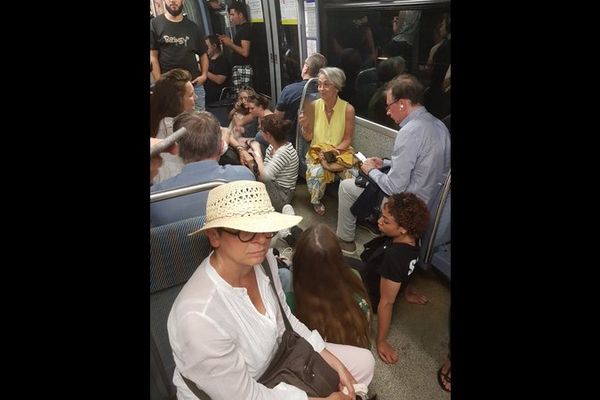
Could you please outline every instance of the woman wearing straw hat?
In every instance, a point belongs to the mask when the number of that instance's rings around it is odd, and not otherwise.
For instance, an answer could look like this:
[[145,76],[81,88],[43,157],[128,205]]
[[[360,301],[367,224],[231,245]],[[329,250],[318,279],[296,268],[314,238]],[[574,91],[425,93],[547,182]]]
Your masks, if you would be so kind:
[[[285,328],[277,300],[261,265],[266,256],[273,276],[277,276],[277,263],[269,248],[270,240],[277,231],[296,225],[303,217],[275,212],[263,183],[252,181],[233,181],[209,191],[205,225],[192,235],[204,230],[213,249],[182,289],[175,301],[169,315],[167,326],[176,366],[173,380],[178,389],[178,399],[197,399],[184,381],[182,375],[192,381],[212,399],[307,399],[306,392],[283,382],[271,389],[257,382],[271,361]],[[311,331],[290,312],[279,279],[275,278],[277,293],[287,316],[294,330],[308,341],[339,374],[341,388],[349,389],[350,397],[338,391],[326,399],[354,399],[353,385],[357,383],[368,385],[373,377],[374,359],[369,350],[352,346],[325,343],[317,330]]]

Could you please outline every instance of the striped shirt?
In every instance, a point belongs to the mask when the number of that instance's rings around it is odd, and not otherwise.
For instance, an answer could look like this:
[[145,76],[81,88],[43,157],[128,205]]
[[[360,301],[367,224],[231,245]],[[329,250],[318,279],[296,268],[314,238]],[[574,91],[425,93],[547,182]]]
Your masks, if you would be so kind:
[[284,189],[295,189],[295,185],[298,177],[298,169],[299,161],[297,153],[290,142],[282,146],[273,154],[273,146],[271,145],[267,148],[264,160],[265,169],[264,172],[264,180],[272,180]]

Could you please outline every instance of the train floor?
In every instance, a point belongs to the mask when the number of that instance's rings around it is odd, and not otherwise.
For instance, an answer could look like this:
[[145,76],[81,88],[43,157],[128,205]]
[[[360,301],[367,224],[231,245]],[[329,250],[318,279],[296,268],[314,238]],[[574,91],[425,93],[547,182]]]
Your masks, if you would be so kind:
[[[378,394],[378,400],[444,400],[450,398],[450,393],[443,391],[437,382],[437,371],[444,361],[449,351],[449,324],[450,286],[448,280],[435,270],[425,271],[418,269],[412,279],[411,288],[429,297],[429,303],[422,305],[409,304],[402,296],[398,298],[395,305],[388,340],[398,351],[400,360],[395,364],[386,364],[379,358],[374,343],[371,348],[376,361],[375,374],[369,390]],[[319,216],[313,211],[305,184],[298,184],[292,204],[297,215],[304,216],[298,227],[304,229],[316,222],[327,223],[335,232],[337,217],[337,197],[330,195],[336,191],[328,190],[322,201],[327,209],[323,216]],[[374,237],[373,233],[358,227],[356,232],[357,254],[363,251],[362,245]],[[279,238],[274,245],[281,251],[288,245]],[[372,334],[372,344],[375,340],[377,322],[374,316]]]

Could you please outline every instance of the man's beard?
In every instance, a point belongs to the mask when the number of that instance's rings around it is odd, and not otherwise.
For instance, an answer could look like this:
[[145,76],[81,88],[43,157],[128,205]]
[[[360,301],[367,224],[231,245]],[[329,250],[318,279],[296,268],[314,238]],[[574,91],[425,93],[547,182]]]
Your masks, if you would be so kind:
[[183,8],[183,4],[181,4],[181,6],[177,9],[173,10],[167,5],[165,5],[165,9],[168,13],[174,17],[175,17],[179,16],[182,12]]

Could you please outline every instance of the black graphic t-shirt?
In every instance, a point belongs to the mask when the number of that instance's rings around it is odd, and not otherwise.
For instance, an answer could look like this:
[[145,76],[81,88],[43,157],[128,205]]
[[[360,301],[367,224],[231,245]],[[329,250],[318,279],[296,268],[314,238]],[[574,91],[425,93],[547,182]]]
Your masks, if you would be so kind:
[[[370,254],[368,260],[364,260],[367,264],[366,270],[363,277],[364,282],[370,297],[373,309],[376,310],[380,299],[380,278],[382,277],[405,285],[414,270],[419,254],[419,247],[403,243],[391,243],[392,238],[380,237],[375,239],[377,247]],[[365,248],[370,244],[366,243]]]
[[162,74],[174,68],[182,68],[190,71],[193,80],[200,75],[200,71],[196,55],[200,56],[208,51],[198,26],[186,17],[181,22],[174,22],[170,21],[162,14],[150,20],[150,49],[159,51],[159,62]]

